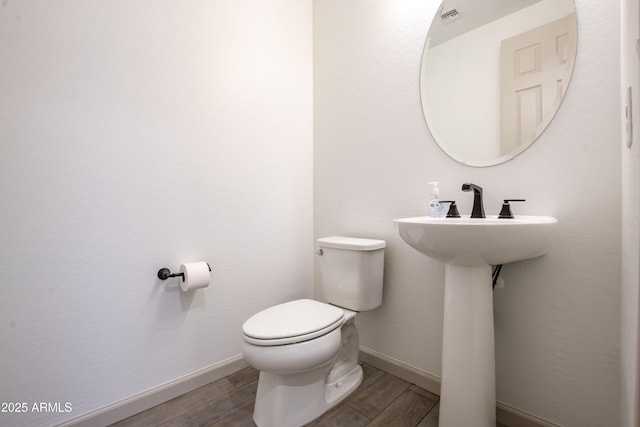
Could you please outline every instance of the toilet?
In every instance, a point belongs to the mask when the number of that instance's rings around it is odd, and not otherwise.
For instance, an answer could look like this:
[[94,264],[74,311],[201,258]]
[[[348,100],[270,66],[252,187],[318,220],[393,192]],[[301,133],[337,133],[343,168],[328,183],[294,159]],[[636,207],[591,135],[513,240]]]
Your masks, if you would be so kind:
[[385,240],[380,240],[334,236],[318,239],[322,285],[327,303],[306,299],[295,300],[264,309],[251,317],[243,325],[243,353],[246,361],[260,371],[253,419],[259,427],[298,427],[315,419],[347,397],[362,381],[363,373],[358,361],[359,346],[358,333],[354,322],[357,312],[371,310],[381,305]]

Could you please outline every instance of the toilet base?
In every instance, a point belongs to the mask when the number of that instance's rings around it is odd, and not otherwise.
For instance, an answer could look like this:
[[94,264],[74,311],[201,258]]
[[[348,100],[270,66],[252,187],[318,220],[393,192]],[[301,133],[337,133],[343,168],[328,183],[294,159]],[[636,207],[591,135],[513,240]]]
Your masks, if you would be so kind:
[[331,383],[324,382],[333,366],[329,364],[300,375],[285,375],[266,372],[260,372],[258,388],[253,418],[256,424],[261,427],[299,427],[315,419],[342,401],[358,387],[362,381],[363,373],[361,366],[357,365],[343,376]]

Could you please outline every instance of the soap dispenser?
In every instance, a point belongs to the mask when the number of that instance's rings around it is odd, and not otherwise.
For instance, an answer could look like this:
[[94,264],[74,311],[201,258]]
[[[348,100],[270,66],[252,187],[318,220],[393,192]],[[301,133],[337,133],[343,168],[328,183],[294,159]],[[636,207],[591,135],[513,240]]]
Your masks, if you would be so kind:
[[443,210],[444,206],[440,202],[439,198],[440,192],[438,186],[439,182],[429,182],[429,184],[433,186],[431,195],[429,200],[428,213],[429,217],[441,217]]

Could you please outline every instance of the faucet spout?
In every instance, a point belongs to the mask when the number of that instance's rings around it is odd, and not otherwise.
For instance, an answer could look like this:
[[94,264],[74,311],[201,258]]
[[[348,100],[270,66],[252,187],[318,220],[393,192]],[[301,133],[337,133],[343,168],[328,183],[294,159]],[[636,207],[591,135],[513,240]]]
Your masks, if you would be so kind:
[[486,218],[483,205],[483,191],[481,187],[477,185],[470,183],[464,183],[462,186],[462,191],[468,192],[473,191],[474,195],[474,199],[472,211],[471,218]]

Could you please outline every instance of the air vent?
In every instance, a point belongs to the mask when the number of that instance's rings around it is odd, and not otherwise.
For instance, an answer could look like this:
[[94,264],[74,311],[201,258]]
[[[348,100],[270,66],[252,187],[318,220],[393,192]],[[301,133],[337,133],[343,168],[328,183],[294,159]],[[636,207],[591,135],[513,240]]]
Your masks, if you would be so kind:
[[456,20],[460,17],[460,13],[457,9],[453,8],[442,12],[440,16],[443,23],[450,23]]

